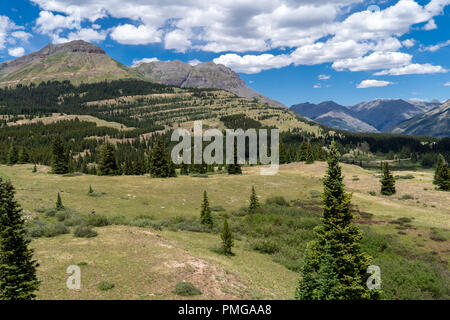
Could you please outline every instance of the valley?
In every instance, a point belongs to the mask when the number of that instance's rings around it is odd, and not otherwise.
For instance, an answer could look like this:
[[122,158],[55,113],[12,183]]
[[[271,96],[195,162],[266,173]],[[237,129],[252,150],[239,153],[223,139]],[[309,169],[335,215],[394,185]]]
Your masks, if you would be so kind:
[[[295,163],[280,166],[279,175],[267,177],[259,176],[259,167],[245,167],[243,175],[236,177],[214,173],[206,178],[185,177],[154,179],[145,176],[103,177],[88,175],[50,175],[48,167],[40,166],[35,174],[30,165],[0,166],[1,177],[11,179],[17,190],[17,199],[22,205],[27,219],[40,219],[51,225],[58,222],[44,212],[54,206],[57,192],[61,193],[64,205],[78,215],[88,216],[93,208],[97,215],[105,216],[111,225],[95,228],[99,235],[93,238],[77,238],[70,234],[35,238],[32,242],[40,266],[38,273],[43,282],[37,298],[58,299],[170,299],[177,298],[172,292],[176,283],[183,280],[191,281],[203,292],[199,299],[291,299],[298,276],[296,259],[301,259],[302,251],[287,253],[277,233],[296,221],[301,227],[295,232],[304,236],[303,244],[310,236],[310,228],[317,223],[320,215],[320,201],[315,192],[321,192],[321,179],[325,169],[325,163],[317,162],[313,164]],[[395,174],[411,174],[415,178],[397,181],[397,195],[389,197],[379,195],[377,188],[379,171],[367,170],[351,165],[343,165],[345,180],[348,190],[353,193],[352,204],[357,207],[356,220],[366,235],[363,245],[381,265],[384,281],[385,298],[406,299],[442,299],[449,296],[444,289],[448,276],[448,242],[450,238],[449,199],[433,188],[432,171],[416,169],[398,171],[393,167]],[[214,249],[220,242],[217,232],[189,231],[199,227],[194,221],[199,216],[202,190],[207,190],[213,210],[214,219],[219,226],[223,215],[230,218],[237,234],[234,256],[229,257],[215,253]],[[273,213],[262,220],[260,228],[276,228],[267,235],[272,244],[280,248],[274,251],[264,248],[256,230],[249,233],[253,224],[250,216],[241,216],[240,209],[247,206],[252,184],[256,189],[261,203],[275,196],[283,196],[289,204],[268,206]],[[67,290],[65,270],[71,264],[80,264],[82,272],[82,289],[78,291]],[[104,292],[96,288],[101,281],[114,282],[115,288]],[[294,215],[289,223],[283,210],[291,210]],[[98,196],[87,195],[90,184]],[[440,234],[444,241],[432,240],[435,233]],[[413,194],[413,199],[401,200],[405,194]],[[428,273],[419,276],[417,267]],[[393,222],[404,220],[412,221],[398,224]],[[277,218],[282,225],[276,227]],[[425,276],[420,281],[413,278]]]

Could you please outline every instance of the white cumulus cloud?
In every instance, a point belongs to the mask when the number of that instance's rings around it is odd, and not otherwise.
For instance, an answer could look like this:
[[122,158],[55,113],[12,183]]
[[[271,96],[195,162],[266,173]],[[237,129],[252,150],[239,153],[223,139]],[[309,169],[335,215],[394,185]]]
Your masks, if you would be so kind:
[[331,78],[331,76],[329,75],[322,74],[318,76],[318,79],[321,80],[327,80]]
[[124,24],[114,28],[110,35],[112,39],[122,44],[137,45],[142,45],[161,42],[161,32],[155,28],[151,26],[143,25],[136,26],[129,24]]
[[[384,69],[405,66],[404,58],[399,50],[403,47],[411,47],[415,44],[410,39],[400,42],[399,38],[420,24],[435,27],[434,17],[443,13],[444,7],[450,4],[450,0],[428,0],[425,5],[419,4],[418,0],[399,0],[380,11],[370,11],[363,8],[356,12],[352,12],[363,0],[318,0],[314,1],[302,0],[235,0],[231,1],[215,0],[176,0],[160,1],[138,0],[30,0],[39,6],[42,11],[36,24],[37,29],[46,34],[59,36],[61,30],[65,31],[81,30],[80,22],[90,21],[93,29],[97,30],[94,24],[98,19],[107,17],[119,19],[127,19],[132,22],[111,27],[111,38],[121,44],[141,45],[160,43],[167,49],[179,52],[194,50],[223,53],[217,60],[238,72],[253,73],[289,65],[312,65],[326,63],[335,63],[344,70],[369,70],[378,64],[369,60],[377,60],[370,54],[397,53],[400,59],[379,68]],[[284,49],[290,53],[275,55],[266,52],[275,49]],[[250,55],[245,53],[250,51],[258,53]]]
[[410,64],[403,67],[399,67],[390,69],[389,70],[385,70],[375,73],[375,75],[398,75],[419,74],[424,74],[445,73],[449,71],[447,70],[441,66],[437,66],[429,64]]
[[374,80],[364,80],[356,86],[358,87],[356,88],[362,88],[379,87],[384,87],[394,83],[388,81]]
[[22,47],[15,47],[17,48],[12,48],[8,49],[8,54],[11,56],[16,57],[20,57],[24,55],[25,53],[25,49]]
[[265,70],[284,67],[292,63],[291,58],[287,55],[280,55],[276,56],[271,54],[253,55],[248,55],[240,56],[236,54],[225,54],[213,60],[216,64],[222,64],[232,69],[237,72],[240,72],[249,74],[258,73]]
[[345,70],[356,71],[360,71],[375,70],[385,68],[389,68],[393,67],[406,65],[411,62],[412,56],[409,54],[398,52],[375,52],[371,54],[363,57],[361,57],[339,60],[333,63],[332,67],[339,71]]

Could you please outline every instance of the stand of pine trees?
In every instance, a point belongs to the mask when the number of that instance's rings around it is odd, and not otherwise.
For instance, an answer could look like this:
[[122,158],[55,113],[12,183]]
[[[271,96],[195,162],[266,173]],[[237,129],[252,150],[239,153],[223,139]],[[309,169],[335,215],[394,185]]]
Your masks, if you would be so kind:
[[238,174],[242,174],[242,170],[241,166],[238,162],[237,146],[238,145],[234,144],[234,156],[233,163],[227,165],[227,170],[228,174],[232,174],[233,175]]
[[9,165],[13,165],[18,163],[18,152],[16,147],[14,146],[16,145],[12,145],[9,150],[8,154],[8,158],[7,163]]
[[24,220],[21,214],[21,208],[14,198],[14,188],[9,182],[5,182],[0,177],[0,300],[26,300],[35,298],[35,292],[38,290],[39,282],[36,276],[36,269],[38,265],[33,259],[33,250],[28,248],[29,242],[26,238],[26,231],[24,225]]
[[310,164],[314,162],[314,157],[312,149],[310,143],[306,141],[304,141],[300,144],[300,148],[298,158],[299,161],[303,161],[307,163],[308,164]]
[[151,176],[155,178],[160,178],[175,177],[176,175],[175,168],[164,146],[163,141],[161,137],[157,137],[153,145],[150,156],[149,164],[149,168]]
[[339,158],[340,156],[333,141],[330,148],[327,172],[324,180],[323,213],[322,224],[314,229],[315,240],[308,243],[304,262],[295,295],[295,299],[306,300],[347,300],[376,299],[379,295],[379,291],[367,289],[366,282],[370,275],[366,273],[370,262],[370,257],[361,252],[360,245],[362,233],[353,222],[354,216],[349,210],[351,195],[345,192]]
[[52,172],[56,174],[64,174],[69,172],[69,162],[68,155],[65,150],[63,142],[60,136],[56,136],[52,144]]
[[393,176],[390,171],[389,166],[387,162],[386,162],[382,165],[383,169],[383,176],[380,182],[381,182],[381,194],[386,195],[392,195],[396,193],[395,184],[395,180]]
[[98,165],[98,175],[116,175],[119,173],[119,169],[117,163],[115,153],[115,148],[113,144],[109,143],[106,143],[101,147],[100,158]]

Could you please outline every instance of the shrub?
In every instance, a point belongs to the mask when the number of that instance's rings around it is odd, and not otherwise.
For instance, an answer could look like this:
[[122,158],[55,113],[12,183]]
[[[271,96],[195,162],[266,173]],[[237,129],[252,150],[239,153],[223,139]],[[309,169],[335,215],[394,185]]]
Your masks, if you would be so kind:
[[280,206],[289,206],[289,203],[283,198],[285,197],[280,196],[276,196],[274,197],[273,197],[266,199],[266,204],[271,205],[269,204],[274,204]]
[[441,242],[445,242],[447,240],[445,236],[437,231],[438,230],[432,230],[430,235],[430,239],[434,241]]
[[35,219],[37,220],[32,220],[27,226],[27,232],[29,237],[36,238],[43,237],[45,233],[47,226],[46,222],[43,220]]
[[77,237],[88,238],[95,237],[99,234],[96,231],[91,228],[91,226],[80,226],[76,228],[74,232],[74,236]]
[[126,221],[126,217],[121,215],[122,216],[113,216],[110,218],[109,219],[110,224],[115,225],[125,225],[129,224],[127,220]]
[[193,296],[202,294],[201,290],[195,287],[192,283],[184,281],[177,283],[173,292],[174,293],[181,296]]
[[220,206],[215,206],[211,207],[211,210],[216,212],[225,211],[225,207],[224,209],[223,207],[219,205]]
[[107,217],[103,215],[91,214],[87,216],[86,224],[91,226],[98,227],[106,226],[110,224]]
[[69,233],[69,229],[63,224],[62,223],[58,223],[56,224],[50,225],[45,228],[44,235],[46,237],[53,237],[58,235],[65,234]]
[[396,220],[397,221],[400,223],[408,223],[412,222],[412,219],[407,217],[401,217]]
[[406,174],[408,175],[397,175],[396,174],[395,179],[414,179],[414,176],[410,174]]
[[58,211],[56,208],[51,208],[46,210],[45,211],[45,215],[48,217],[54,217]]
[[316,190],[310,190],[310,194],[312,198],[319,198],[321,196],[321,192],[320,192]]
[[403,200],[410,200],[415,198],[411,195],[409,194],[405,194],[400,198],[398,199]]
[[74,226],[85,225],[86,223],[85,217],[80,214],[79,215],[75,215],[65,219],[64,221],[64,225],[70,227],[70,226]]
[[273,254],[279,251],[279,248],[277,244],[274,240],[268,239],[256,239],[251,242],[251,246],[253,250],[260,251],[258,252],[269,254]]
[[115,284],[105,281],[101,281],[98,285],[98,289],[102,291],[106,291],[114,288],[115,286]]
[[369,193],[368,191],[369,195],[374,196],[376,196],[376,192],[374,191],[369,191]]

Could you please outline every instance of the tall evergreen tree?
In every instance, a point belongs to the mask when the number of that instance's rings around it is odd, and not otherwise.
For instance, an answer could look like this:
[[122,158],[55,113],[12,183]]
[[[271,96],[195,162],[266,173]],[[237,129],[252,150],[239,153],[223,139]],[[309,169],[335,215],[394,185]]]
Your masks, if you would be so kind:
[[23,164],[28,163],[30,160],[29,155],[25,147],[22,147],[18,157],[18,163]]
[[114,145],[108,142],[104,144],[101,148],[100,153],[100,159],[98,165],[98,175],[117,175],[119,171],[115,154],[115,149]]
[[441,170],[440,168],[439,174],[437,178],[437,184],[440,190],[449,191],[450,189],[450,170],[447,163],[444,163],[442,166]]
[[295,299],[306,300],[347,300],[374,299],[378,297],[378,292],[367,288],[366,283],[369,276],[366,272],[370,262],[370,257],[361,252],[360,243],[363,234],[353,222],[354,217],[349,208],[351,199],[351,195],[345,192],[342,173],[339,163],[339,153],[333,140],[329,152],[327,172],[323,182],[324,186],[323,201],[323,213],[322,224],[314,229],[314,240],[308,243],[304,262],[295,295]]
[[434,184],[439,185],[439,180],[441,177],[442,173],[442,168],[444,167],[445,161],[444,157],[440,154],[438,156],[436,169],[435,172],[433,182]]
[[177,176],[176,175],[174,166],[165,149],[163,141],[161,137],[157,137],[155,141],[151,150],[149,165],[150,163],[150,173],[152,177],[157,178],[164,178]]
[[14,144],[10,147],[8,154],[7,163],[9,165],[13,165],[18,163],[18,153],[17,149]]
[[383,176],[380,182],[381,182],[381,194],[386,195],[392,195],[396,193],[395,184],[395,180],[389,169],[389,165],[386,161],[384,164],[383,162]]
[[63,174],[68,173],[68,158],[66,153],[65,150],[63,142],[60,136],[56,136],[53,141],[52,146],[52,172],[56,174]]
[[181,162],[180,169],[180,174],[183,175],[187,175],[189,174],[188,165],[183,162],[182,164]]
[[35,298],[35,293],[38,289],[39,285],[36,275],[36,268],[39,266],[33,258],[33,250],[28,248],[29,242],[26,238],[26,231],[24,225],[24,220],[21,214],[21,208],[14,198],[14,188],[9,182],[5,182],[0,177],[0,300],[27,300]]
[[231,255],[232,254],[232,250],[231,250],[234,244],[234,242],[232,232],[229,226],[227,219],[225,219],[224,222],[223,227],[220,234],[222,242],[222,248],[223,252],[227,255]]
[[281,141],[279,144],[279,163],[281,164],[285,164],[289,162],[289,156],[284,144]]
[[233,163],[227,165],[227,170],[228,174],[242,174],[242,171],[241,166],[238,162],[237,145],[235,142],[234,147],[234,156]]
[[259,207],[259,203],[254,186],[252,186],[252,189],[250,199],[249,212],[254,213],[257,209]]
[[313,163],[314,161],[314,157],[312,149],[310,143],[307,141],[303,141],[300,145],[298,160],[306,162],[308,164]]
[[213,222],[211,213],[211,209],[209,203],[206,190],[205,190],[203,194],[203,200],[201,206],[200,220],[201,224],[211,227],[213,226]]
[[56,209],[60,210],[63,209],[64,209],[64,205],[63,205],[61,197],[59,192],[58,191],[56,205]]

